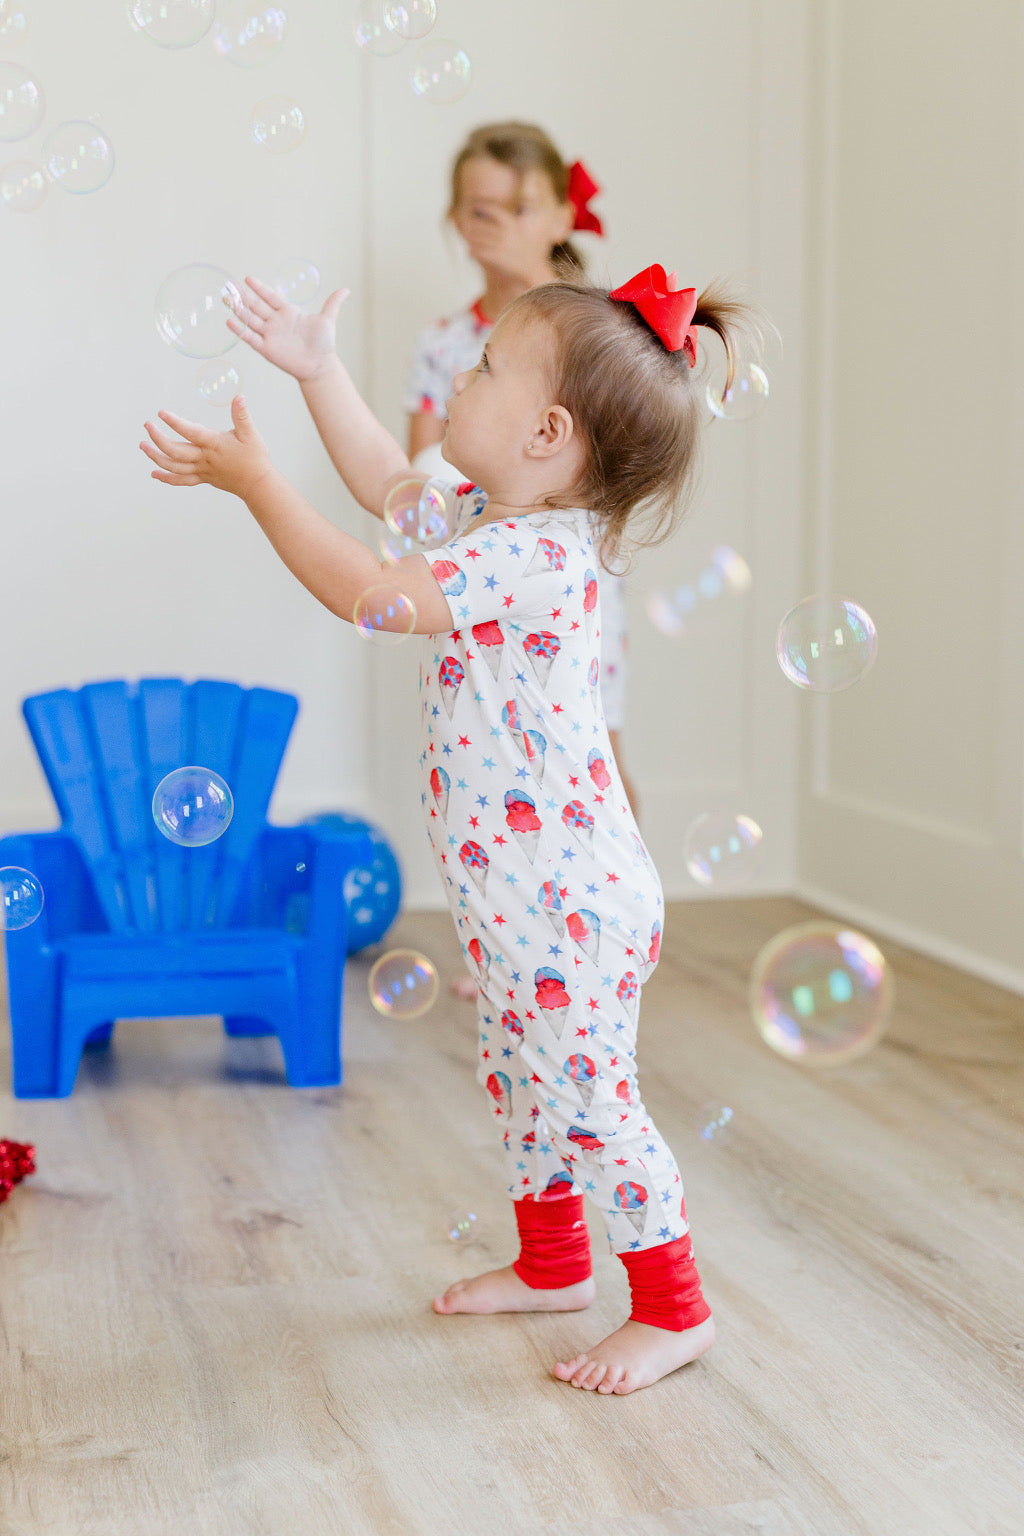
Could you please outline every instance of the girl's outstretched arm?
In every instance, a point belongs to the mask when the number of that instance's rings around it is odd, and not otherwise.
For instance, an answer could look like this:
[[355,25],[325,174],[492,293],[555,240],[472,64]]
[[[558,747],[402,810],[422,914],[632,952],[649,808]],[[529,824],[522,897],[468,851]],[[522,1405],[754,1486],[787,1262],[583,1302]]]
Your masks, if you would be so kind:
[[241,395],[232,400],[233,432],[220,433],[161,410],[160,416],[180,437],[172,438],[150,421],[145,424],[150,440],[139,445],[156,466],[152,477],[175,487],[208,484],[240,496],[285,564],[310,592],[334,614],[353,623],[356,602],[370,587],[395,586],[416,605],[416,633],[438,633],[454,627],[447,601],[424,556],[412,555],[395,564],[383,564],[367,546],[343,532],[321,515],[273,466],[266,446],[255,427]]

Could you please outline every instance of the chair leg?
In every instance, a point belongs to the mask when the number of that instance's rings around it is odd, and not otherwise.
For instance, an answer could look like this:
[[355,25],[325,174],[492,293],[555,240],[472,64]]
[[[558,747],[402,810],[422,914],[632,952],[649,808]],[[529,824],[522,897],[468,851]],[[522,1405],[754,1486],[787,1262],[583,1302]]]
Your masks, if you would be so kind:
[[342,1066],[340,1017],[322,1015],[314,1018],[292,1019],[277,1030],[284,1059],[286,1080],[292,1088],[339,1086],[343,1080]]
[[86,1037],[84,1044],[85,1048],[95,1048],[108,1046],[114,1030],[114,1020],[102,1024],[92,1029]]
[[270,1036],[276,1033],[273,1025],[264,1019],[245,1015],[224,1015],[224,1022],[225,1033],[230,1036],[242,1038]]
[[12,1091],[16,1098],[46,1098],[63,1096],[59,1082],[58,1058],[60,1034],[60,1005],[57,967],[53,955],[34,957],[32,963],[13,973],[8,960],[9,971],[12,1063]]

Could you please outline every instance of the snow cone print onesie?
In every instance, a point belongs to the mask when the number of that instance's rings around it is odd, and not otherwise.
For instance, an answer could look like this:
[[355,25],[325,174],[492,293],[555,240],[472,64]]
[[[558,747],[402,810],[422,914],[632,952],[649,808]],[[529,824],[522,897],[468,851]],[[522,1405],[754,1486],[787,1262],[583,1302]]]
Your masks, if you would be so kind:
[[426,638],[421,674],[423,800],[431,842],[454,915],[468,969],[480,989],[479,1078],[504,1141],[509,1196],[585,1193],[602,1211],[613,1253],[646,1250],[682,1237],[688,1231],[680,1177],[674,1158],[642,1104],[634,1070],[640,987],[657,962],[664,914],[660,881],[637,830],[610,749],[599,689],[600,610],[589,512],[575,509],[533,513],[507,521],[480,523],[487,497],[463,485],[456,535],[427,558],[448,600],[457,629]]

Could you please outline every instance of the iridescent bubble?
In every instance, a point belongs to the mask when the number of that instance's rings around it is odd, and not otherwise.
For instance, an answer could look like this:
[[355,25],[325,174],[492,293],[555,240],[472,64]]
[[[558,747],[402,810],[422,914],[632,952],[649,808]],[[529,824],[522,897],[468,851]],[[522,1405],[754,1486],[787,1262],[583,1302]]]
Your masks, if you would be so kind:
[[41,125],[45,112],[45,97],[41,85],[31,73],[20,65],[9,61],[0,61],[0,141],[11,142],[28,137]]
[[749,590],[753,579],[749,565],[737,551],[727,544],[714,548],[711,557],[712,564],[720,571],[726,587],[732,592],[741,593]]
[[477,1235],[477,1217],[474,1213],[464,1210],[455,1210],[448,1213],[446,1228],[447,1236],[451,1242],[463,1245],[471,1243]]
[[279,155],[292,152],[303,142],[307,131],[307,124],[303,111],[293,99],[282,96],[273,96],[261,100],[253,109],[250,119],[250,131],[253,141],[272,154]]
[[353,31],[356,43],[363,52],[376,57],[387,57],[396,54],[404,45],[404,37],[389,27],[385,19],[385,0],[363,0],[357,8],[353,26]]
[[871,617],[856,603],[825,594],[808,598],[792,609],[780,623],[776,644],[777,659],[785,675],[800,688],[830,694],[851,687],[866,675],[877,655],[877,634]]
[[645,604],[651,623],[662,633],[671,637],[677,637],[684,632],[684,616],[676,602],[674,592],[659,589],[648,594]]
[[383,519],[387,529],[398,538],[411,540],[417,551],[436,549],[451,537],[455,524],[455,504],[444,485],[439,481],[422,477],[410,477],[399,482],[386,496],[383,511]]
[[737,368],[729,388],[722,392],[710,383],[706,388],[707,406],[717,418],[739,421],[747,420],[757,414],[769,398],[769,384],[766,374],[757,364],[741,363]]
[[756,874],[760,864],[760,853],[763,836],[760,826],[748,815],[732,812],[708,812],[700,815],[690,824],[685,839],[685,861],[689,874],[700,884],[718,889],[733,889],[747,884]]
[[15,0],[0,0],[0,46],[6,48],[15,46],[23,40],[27,31],[27,16]]
[[236,344],[237,339],[226,324],[228,308],[246,325],[248,312],[242,288],[225,270],[209,264],[194,264],[177,269],[165,279],[158,292],[156,300],[156,325],[161,338],[186,356],[194,358],[210,358],[222,355]]
[[199,393],[207,403],[218,406],[230,407],[232,399],[242,390],[242,377],[240,371],[233,365],[217,359],[205,363],[196,376],[196,386]]
[[437,12],[436,0],[385,0],[383,11],[385,24],[402,38],[406,40],[417,40],[426,36],[431,30],[436,22]]
[[438,105],[452,104],[462,99],[468,91],[471,83],[471,62],[465,51],[452,41],[439,39],[421,46],[414,59],[410,80],[415,94],[423,99]]
[[15,931],[26,928],[40,916],[44,903],[44,895],[42,887],[36,876],[26,869],[16,866],[0,867],[0,930]]
[[383,562],[391,564],[396,564],[409,555],[416,554],[422,552],[422,546],[414,539],[405,535],[396,534],[385,526],[379,537],[379,546]]
[[414,631],[417,618],[415,604],[398,587],[382,584],[370,588],[359,597],[354,605],[353,620],[360,634],[365,638],[377,644],[386,646],[400,643]]
[[300,308],[312,305],[318,297],[321,281],[321,273],[314,263],[304,258],[290,258],[280,265],[274,278],[274,287],[291,303]]
[[287,30],[286,12],[280,6],[259,3],[255,0],[218,0],[217,14],[213,29],[214,44],[218,53],[234,65],[243,68],[258,67],[274,60],[281,51]]
[[734,1113],[731,1107],[725,1106],[715,1101],[710,1101],[702,1106],[698,1114],[697,1125],[700,1136],[706,1141],[719,1145],[730,1139],[733,1128]]
[[839,1065],[862,1054],[878,1041],[885,1030],[893,1004],[895,987],[885,959],[875,944],[864,935],[834,922],[815,920],[789,928],[774,937],[758,954],[750,977],[749,1000],[755,1023],[765,1043],[785,1058],[808,1065]]
[[201,847],[213,842],[225,832],[232,818],[234,807],[231,791],[222,777],[208,768],[194,765],[173,770],[159,782],[153,795],[152,812],[158,830],[172,842],[184,847]]
[[36,162],[24,160],[8,162],[0,171],[0,201],[13,211],[25,213],[36,210],[45,200],[48,190],[48,182],[43,167]]
[[698,582],[698,590],[701,596],[708,600],[712,600],[721,594],[724,584],[724,579],[720,570],[715,565],[711,565],[701,572]]
[[101,189],[111,177],[114,166],[114,151],[109,139],[96,125],[88,121],[74,120],[59,125],[44,140],[43,153],[46,166],[52,179],[66,191],[75,194],[86,194]]
[[438,977],[433,963],[424,955],[414,950],[404,949],[389,952],[379,958],[371,969],[369,979],[369,992],[372,1005],[380,1014],[401,1019],[412,1019],[425,1013],[435,1002],[438,992]]
[[208,32],[214,16],[215,0],[130,0],[128,8],[130,21],[158,46],[171,49],[183,48],[195,44]]

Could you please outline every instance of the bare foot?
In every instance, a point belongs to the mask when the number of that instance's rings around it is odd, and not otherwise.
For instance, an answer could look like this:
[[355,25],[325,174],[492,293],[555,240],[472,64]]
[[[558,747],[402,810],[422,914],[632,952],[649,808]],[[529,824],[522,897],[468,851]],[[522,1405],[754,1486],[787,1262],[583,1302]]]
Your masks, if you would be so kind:
[[476,1002],[479,995],[479,987],[469,975],[462,975],[452,980],[449,988],[451,995],[461,1000]]
[[676,1332],[629,1320],[622,1327],[588,1350],[567,1361],[555,1363],[553,1370],[556,1377],[582,1389],[624,1395],[652,1384],[664,1376],[695,1359],[710,1349],[716,1337],[713,1317],[708,1318],[687,1330]]
[[442,1296],[433,1298],[433,1309],[440,1314],[466,1313],[489,1314],[500,1312],[570,1311],[586,1309],[594,1299],[596,1287],[593,1277],[563,1288],[546,1290],[529,1287],[510,1266],[474,1277],[455,1281]]

